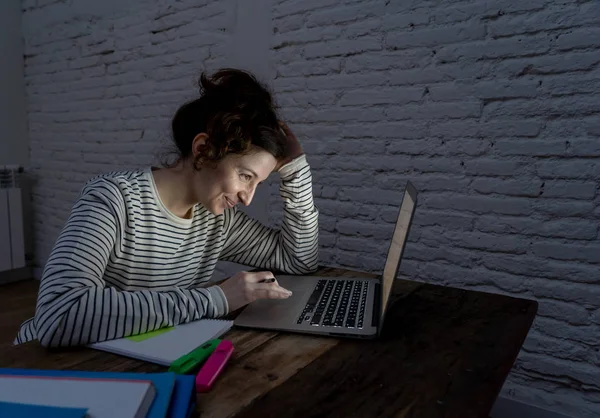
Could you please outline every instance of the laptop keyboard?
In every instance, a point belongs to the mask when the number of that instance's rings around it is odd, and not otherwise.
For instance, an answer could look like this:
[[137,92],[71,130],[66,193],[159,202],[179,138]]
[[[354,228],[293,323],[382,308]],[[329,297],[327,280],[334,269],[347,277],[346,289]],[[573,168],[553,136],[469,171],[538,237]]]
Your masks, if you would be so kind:
[[308,323],[313,326],[327,326],[353,328],[362,329],[364,324],[364,316],[366,305],[366,299],[369,285],[369,281],[344,280],[332,280],[322,279],[319,280],[308,301],[297,321],[297,324]]

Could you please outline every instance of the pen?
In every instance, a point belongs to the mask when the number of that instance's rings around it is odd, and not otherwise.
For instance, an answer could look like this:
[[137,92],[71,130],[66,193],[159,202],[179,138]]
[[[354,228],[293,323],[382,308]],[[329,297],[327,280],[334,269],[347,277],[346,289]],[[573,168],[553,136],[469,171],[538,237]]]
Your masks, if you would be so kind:
[[268,279],[263,279],[258,282],[260,283],[270,283],[275,281],[275,278],[266,278]]

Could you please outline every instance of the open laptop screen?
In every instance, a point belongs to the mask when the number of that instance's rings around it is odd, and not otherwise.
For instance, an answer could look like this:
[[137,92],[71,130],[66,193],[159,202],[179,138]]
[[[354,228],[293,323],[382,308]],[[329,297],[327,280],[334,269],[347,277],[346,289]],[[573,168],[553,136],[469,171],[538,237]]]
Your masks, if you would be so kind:
[[405,191],[389,250],[383,273],[383,278],[382,282],[381,317],[382,320],[387,307],[389,297],[393,284],[398,272],[406,241],[414,213],[417,196],[417,191],[412,184],[408,181]]

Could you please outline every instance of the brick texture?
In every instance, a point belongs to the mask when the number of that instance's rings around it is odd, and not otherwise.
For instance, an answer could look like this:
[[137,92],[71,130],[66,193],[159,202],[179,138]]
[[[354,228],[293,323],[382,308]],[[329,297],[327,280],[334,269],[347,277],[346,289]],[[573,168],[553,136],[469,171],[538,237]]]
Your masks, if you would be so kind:
[[[52,247],[84,182],[92,176],[113,170],[126,169],[158,162],[170,152],[169,122],[178,106],[197,92],[196,81],[202,69],[213,70],[223,65],[231,32],[230,8],[226,3],[199,1],[166,5],[158,1],[155,6],[123,11],[93,18],[65,15],[61,21],[46,28],[28,27],[25,32],[25,71],[32,170],[36,181],[32,198],[35,211],[35,249],[37,265],[42,266]],[[34,4],[23,2],[23,13],[26,22],[30,13],[51,9],[53,4]]]
[[[600,3],[593,1],[568,2],[548,1],[518,2],[453,1],[399,2],[380,1],[324,3],[286,0],[275,5],[273,51],[277,73],[275,89],[284,112],[308,152],[314,172],[316,202],[321,212],[321,259],[323,264],[380,272],[406,180],[411,180],[422,193],[401,272],[405,278],[538,299],[539,315],[501,394],[578,417],[597,417],[600,413],[600,382],[598,376],[600,252],[599,235],[600,195],[597,188],[600,177],[600,43],[598,35]],[[278,205],[274,189],[272,206]]]
[[[403,278],[538,299],[540,311],[502,395],[578,417],[600,416],[600,356],[600,246],[598,226],[600,218],[600,37],[600,2],[589,0],[416,1],[274,0],[269,12],[273,28],[270,50],[273,74],[272,86],[284,117],[302,142],[313,169],[315,199],[321,214],[320,264],[380,272],[406,180],[411,180],[422,193],[401,271]],[[25,25],[25,66],[31,157],[36,182],[34,191],[36,262],[42,266],[84,181],[101,172],[147,164],[160,156],[168,141],[168,123],[176,107],[192,96],[199,70],[212,70],[228,63],[233,29],[244,17],[231,14],[235,1],[132,2],[128,8],[94,17],[74,16],[58,0],[22,2],[25,23],[54,12],[51,26]],[[271,224],[276,225],[282,213],[275,180],[270,182]]]

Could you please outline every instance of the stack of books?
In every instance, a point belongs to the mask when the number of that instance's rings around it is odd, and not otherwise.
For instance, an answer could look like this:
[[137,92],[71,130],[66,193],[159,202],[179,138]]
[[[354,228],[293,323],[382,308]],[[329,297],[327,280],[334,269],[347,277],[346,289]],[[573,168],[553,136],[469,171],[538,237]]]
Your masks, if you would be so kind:
[[156,373],[125,373],[23,369],[0,368],[0,417],[12,417],[81,418],[85,417],[106,418],[178,418],[189,417],[195,406],[196,395],[194,375],[176,374],[172,372]]

